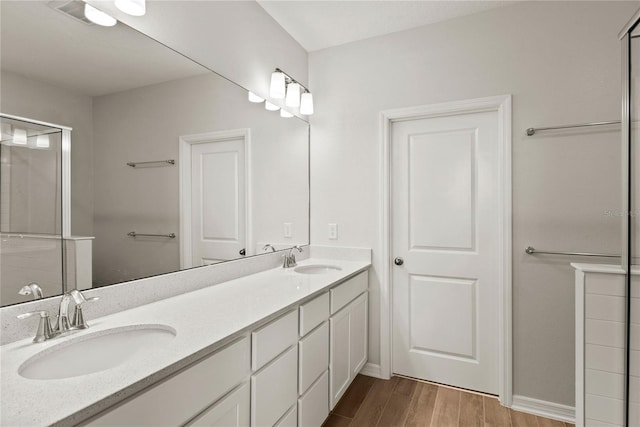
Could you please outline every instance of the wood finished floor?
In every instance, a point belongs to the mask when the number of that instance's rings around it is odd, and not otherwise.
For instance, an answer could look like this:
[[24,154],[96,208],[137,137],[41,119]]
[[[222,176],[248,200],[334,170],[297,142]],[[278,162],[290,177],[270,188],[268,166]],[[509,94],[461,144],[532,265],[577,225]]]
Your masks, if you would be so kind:
[[500,405],[496,398],[481,395],[394,376],[391,380],[381,380],[359,374],[329,416],[323,427],[371,427],[375,426],[386,427],[404,426],[409,427],[465,427],[469,426],[492,427],[572,427],[574,425],[511,410]]

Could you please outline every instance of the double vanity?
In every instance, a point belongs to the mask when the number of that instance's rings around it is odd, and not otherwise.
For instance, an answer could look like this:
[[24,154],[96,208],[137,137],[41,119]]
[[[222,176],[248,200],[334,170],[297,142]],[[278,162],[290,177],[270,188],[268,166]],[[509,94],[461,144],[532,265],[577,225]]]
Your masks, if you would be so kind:
[[291,268],[274,268],[97,318],[87,317],[91,328],[41,343],[32,343],[33,336],[1,346],[2,372],[2,425],[99,425],[320,426],[367,360],[368,286],[369,260],[345,260],[310,258]]

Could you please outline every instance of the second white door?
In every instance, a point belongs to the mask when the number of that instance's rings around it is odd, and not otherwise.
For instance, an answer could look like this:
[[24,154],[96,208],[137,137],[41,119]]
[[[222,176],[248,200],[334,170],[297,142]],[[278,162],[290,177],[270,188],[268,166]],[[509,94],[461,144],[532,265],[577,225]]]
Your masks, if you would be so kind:
[[499,121],[497,112],[480,112],[398,121],[391,124],[392,256],[396,258],[393,268],[393,371],[400,374],[487,393],[498,394],[499,375],[498,328],[499,208],[499,156],[498,137]]
[[191,144],[191,262],[191,266],[205,265],[236,258],[244,254],[246,242],[245,219],[246,212],[245,199],[245,142],[243,137],[220,141]]

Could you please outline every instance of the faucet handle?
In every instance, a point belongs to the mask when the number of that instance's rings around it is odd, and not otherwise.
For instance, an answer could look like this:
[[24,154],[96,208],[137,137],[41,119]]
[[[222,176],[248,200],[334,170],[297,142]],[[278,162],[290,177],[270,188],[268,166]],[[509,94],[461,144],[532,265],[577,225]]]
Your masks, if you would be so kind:
[[99,299],[99,297],[84,298],[83,296],[83,301],[76,304],[73,317],[71,323],[71,327],[77,329],[86,329],[90,326],[86,322],[83,315],[82,308],[82,304],[86,302],[91,302],[95,301]]
[[52,330],[49,318],[49,313],[46,311],[33,311],[31,312],[24,313],[17,316],[18,319],[25,319],[35,315],[39,315],[40,319],[37,331],[35,336],[32,342],[37,343],[42,342],[52,338],[57,334]]

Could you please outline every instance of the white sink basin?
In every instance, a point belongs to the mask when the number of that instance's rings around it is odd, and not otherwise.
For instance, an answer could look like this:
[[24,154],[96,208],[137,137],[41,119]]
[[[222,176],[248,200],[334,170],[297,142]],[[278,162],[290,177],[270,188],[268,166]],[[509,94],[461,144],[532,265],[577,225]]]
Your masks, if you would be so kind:
[[299,266],[294,269],[295,272],[303,274],[323,274],[342,270],[340,267],[332,265],[316,264],[311,265]]
[[106,370],[117,366],[129,360],[139,353],[150,353],[170,342],[176,335],[175,329],[165,325],[133,325],[101,331],[79,337],[51,347],[33,356],[21,365],[18,371],[21,376],[30,379],[44,380],[68,378],[84,375]]

